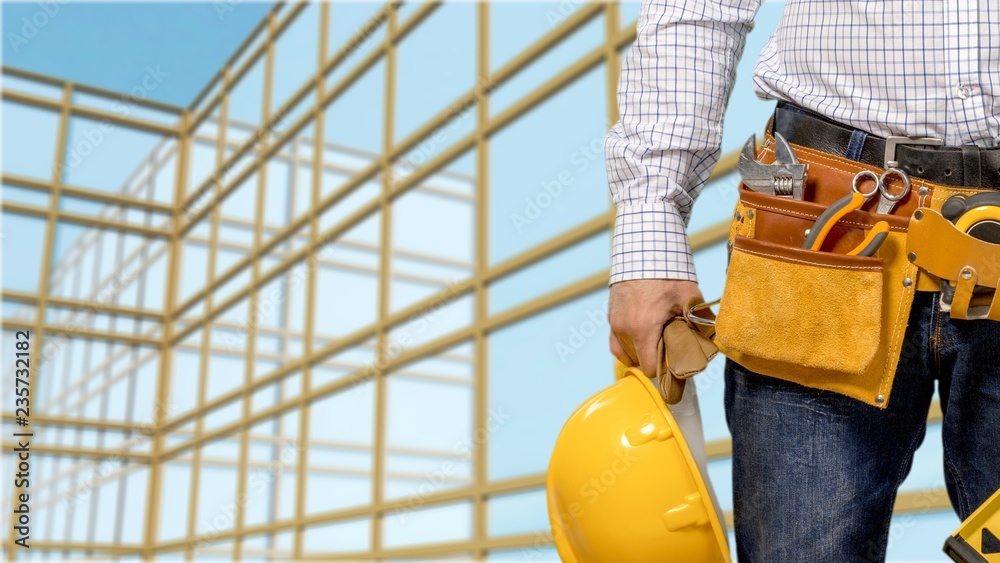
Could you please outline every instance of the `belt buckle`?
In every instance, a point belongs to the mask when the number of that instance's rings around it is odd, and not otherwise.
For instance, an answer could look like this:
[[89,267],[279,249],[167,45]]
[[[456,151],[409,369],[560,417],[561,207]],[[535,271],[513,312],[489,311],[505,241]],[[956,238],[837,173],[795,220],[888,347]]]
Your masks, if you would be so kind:
[[891,168],[898,168],[899,164],[896,158],[896,149],[898,145],[915,145],[938,146],[943,146],[943,139],[934,137],[888,136],[885,140],[884,167],[885,171]]

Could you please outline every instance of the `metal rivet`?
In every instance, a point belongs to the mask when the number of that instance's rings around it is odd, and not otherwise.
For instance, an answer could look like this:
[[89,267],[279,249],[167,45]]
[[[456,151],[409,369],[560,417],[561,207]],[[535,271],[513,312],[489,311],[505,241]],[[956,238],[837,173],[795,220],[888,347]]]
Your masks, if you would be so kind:
[[877,404],[881,404],[885,402],[885,398],[883,394],[879,394],[875,397],[875,401]]
[[804,233],[804,234],[807,238],[810,234],[811,232],[811,229],[806,229]]
[[911,287],[912,283],[912,279],[908,277],[902,281],[904,287],[907,288]]
[[921,210],[917,210],[914,214],[914,218],[917,220],[922,220],[924,216],[923,212]]
[[754,211],[751,209],[747,211],[747,216],[749,219],[753,219],[754,217]]
[[962,279],[967,280],[971,279],[972,275],[971,271],[967,269],[963,269],[961,273],[961,275]]
[[915,262],[915,261],[917,258],[916,254],[912,252],[909,252],[907,256],[909,262]]
[[929,192],[928,188],[924,187],[920,187],[918,190],[918,194],[921,196],[927,196]]
[[734,215],[734,220],[737,221],[741,221],[742,219],[742,215],[740,212],[736,212]]

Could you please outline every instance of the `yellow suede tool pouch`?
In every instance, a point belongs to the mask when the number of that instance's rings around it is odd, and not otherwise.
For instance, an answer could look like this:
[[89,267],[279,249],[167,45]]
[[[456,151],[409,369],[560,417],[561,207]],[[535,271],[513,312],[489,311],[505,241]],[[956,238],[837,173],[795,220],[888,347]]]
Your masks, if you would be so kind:
[[716,342],[726,353],[753,371],[769,371],[804,378],[835,372],[844,374],[843,379],[862,376],[875,357],[881,332],[883,269],[882,260],[874,257],[856,257],[783,246],[737,235],[733,245],[728,274],[734,283],[728,284],[722,298],[716,326]]
[[[866,208],[848,213],[832,228],[821,250],[802,249],[806,234],[825,209],[850,191],[851,182],[861,165],[796,146],[798,160],[811,164],[804,201],[758,193],[742,185],[730,234],[730,259],[725,286],[716,321],[716,344],[728,358],[756,373],[842,394],[880,408],[887,407],[919,270],[906,259],[906,240],[909,215],[923,203],[916,188],[900,205],[896,215],[876,214]],[[860,244],[878,221],[889,222],[890,232],[874,256],[853,256],[846,253]]]

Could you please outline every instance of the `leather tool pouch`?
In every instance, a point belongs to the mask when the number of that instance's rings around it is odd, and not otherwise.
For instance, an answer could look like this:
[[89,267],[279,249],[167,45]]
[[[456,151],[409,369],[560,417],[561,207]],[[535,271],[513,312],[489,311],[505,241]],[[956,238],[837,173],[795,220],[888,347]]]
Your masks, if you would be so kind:
[[[761,194],[740,185],[740,196],[730,234],[730,261],[716,326],[716,344],[730,359],[755,372],[812,387],[836,392],[884,409],[887,405],[916,284],[917,268],[906,259],[906,235],[909,215],[919,206],[918,182],[893,216],[857,211],[848,214],[832,229],[821,252],[801,248],[808,230],[828,206],[849,192],[853,176],[863,168],[859,164],[796,146],[795,151],[800,161],[810,163],[804,201]],[[886,240],[873,257],[846,256],[846,252],[858,245],[872,226],[881,219],[891,224]],[[767,143],[757,158],[764,162],[774,161]]]
[[820,384],[822,373],[843,373],[833,379],[861,378],[875,357],[881,332],[882,312],[883,260],[872,257],[854,257],[783,246],[765,241],[737,236],[734,242],[728,273],[737,282],[726,288],[721,302],[717,328],[717,342],[729,355],[754,371],[780,369],[780,373],[800,372],[798,376]]

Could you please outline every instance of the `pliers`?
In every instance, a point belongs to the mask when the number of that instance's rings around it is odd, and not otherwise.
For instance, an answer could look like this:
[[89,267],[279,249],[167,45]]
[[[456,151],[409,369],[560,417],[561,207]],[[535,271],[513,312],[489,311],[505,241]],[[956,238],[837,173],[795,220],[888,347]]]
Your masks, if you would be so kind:
[[[819,250],[830,231],[836,223],[850,212],[860,209],[868,198],[863,194],[853,190],[852,193],[842,198],[830,206],[818,217],[805,240],[803,248],[811,250]],[[885,221],[878,221],[861,243],[846,255],[867,256],[872,256],[885,240],[889,231],[889,224]]]

